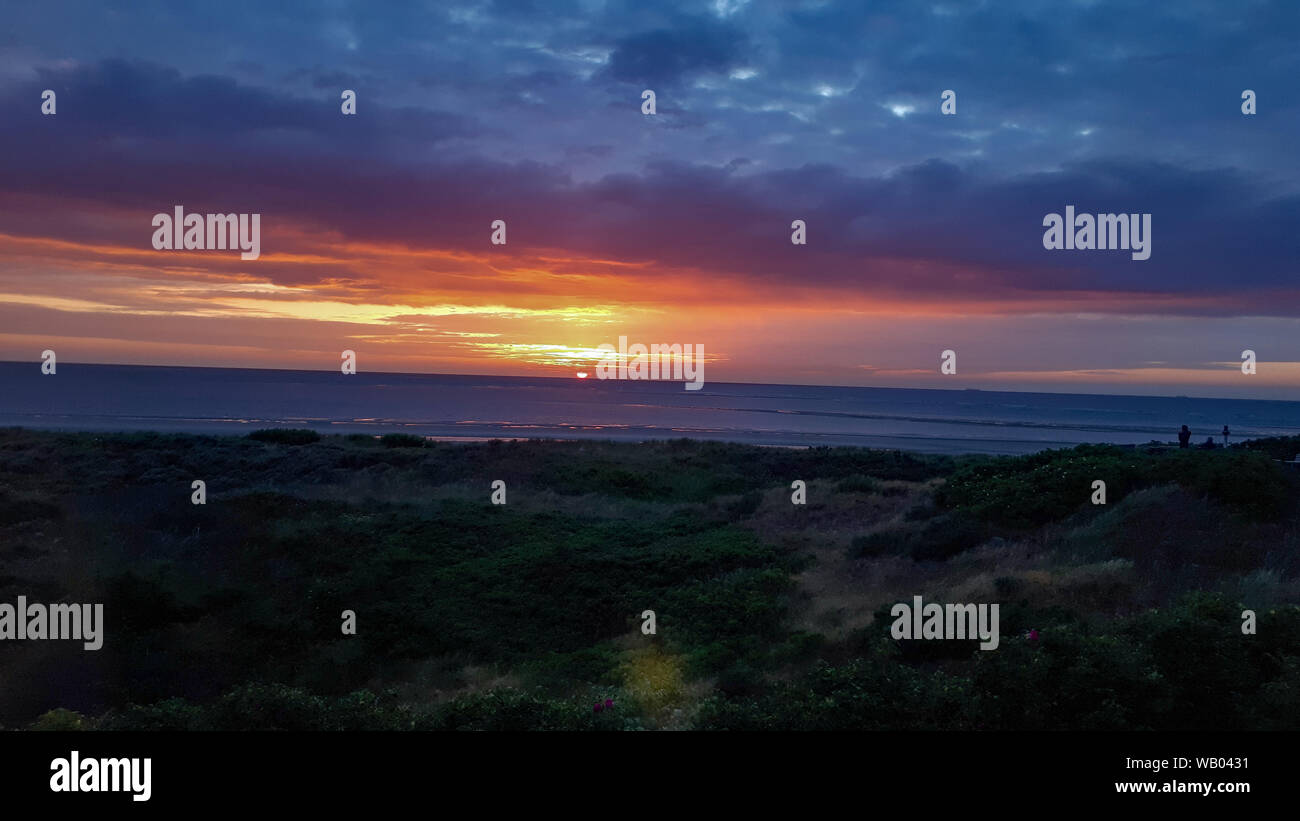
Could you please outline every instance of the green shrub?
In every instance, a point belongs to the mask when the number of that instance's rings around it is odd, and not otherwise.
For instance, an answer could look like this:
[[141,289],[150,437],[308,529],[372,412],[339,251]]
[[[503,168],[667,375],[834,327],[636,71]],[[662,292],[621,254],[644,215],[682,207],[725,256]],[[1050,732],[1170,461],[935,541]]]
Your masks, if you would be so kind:
[[390,448],[395,448],[414,447],[421,448],[426,445],[426,441],[423,437],[415,435],[403,433],[391,433],[383,435],[380,439],[380,443],[385,447]]
[[337,696],[326,696],[278,683],[250,682],[231,688],[210,704],[202,705],[189,702],[182,698],[172,698],[150,705],[133,705],[105,716],[100,729],[143,731],[248,730],[322,731],[360,731],[406,729],[414,723],[413,714],[390,704],[393,693],[378,694],[363,690]]
[[732,517],[743,518],[751,515],[757,511],[761,504],[762,500],[762,494],[757,491],[752,491],[743,495],[728,507],[728,511]]
[[639,719],[630,712],[622,698],[615,698],[613,708],[597,712],[592,708],[599,698],[559,700],[514,690],[494,690],[459,697],[439,708],[431,719],[421,725],[420,729],[500,731],[557,730],[628,730],[641,728]]
[[1291,485],[1277,464],[1261,453],[1235,449],[1158,451],[1153,453],[1106,445],[1082,445],[1070,450],[1050,450],[1026,456],[968,465],[957,470],[935,494],[940,506],[965,511],[982,520],[1004,527],[1027,529],[1064,519],[1090,506],[1093,480],[1106,481],[1107,503],[1115,503],[1134,490],[1172,482],[1208,496],[1254,518],[1275,518],[1284,510]]
[[889,554],[907,555],[918,561],[942,561],[979,545],[993,535],[990,526],[960,510],[939,515],[920,524],[879,531],[853,538],[848,555],[854,558],[868,558]]
[[1234,445],[1232,449],[1242,449],[1261,453],[1272,459],[1290,461],[1300,454],[1300,436],[1291,436],[1289,437],[1274,437],[1255,439]]
[[292,445],[303,445],[315,443],[321,439],[321,435],[315,431],[307,429],[271,428],[273,429],[262,429],[248,433],[248,438],[257,441],[279,444]]
[[0,498],[0,526],[45,519],[52,520],[62,519],[63,514],[62,508],[51,502],[39,499],[28,499],[12,497],[4,493]]
[[909,552],[916,561],[942,561],[981,544],[991,536],[989,527],[972,516],[959,512],[942,515],[928,521],[916,535]]
[[837,486],[837,492],[875,493],[879,491],[880,487],[878,481],[870,477],[859,474],[855,474],[839,482]]
[[205,708],[178,697],[174,697],[149,705],[130,705],[122,709],[111,712],[102,718],[99,725],[100,729],[112,731],[192,731],[210,729],[234,729],[230,727],[212,727]]
[[[704,700],[697,725],[702,729],[825,730],[900,729],[1079,730],[1296,729],[1300,722],[1300,608],[1293,606],[1260,613],[1259,634],[1243,640],[1239,605],[1219,596],[1200,593],[1187,596],[1171,607],[1092,626],[1059,609],[1004,608],[997,651],[972,651],[963,663],[947,641],[896,642],[878,637],[858,644],[863,656],[839,665],[822,664],[788,682],[750,682]],[[889,618],[878,614],[874,631],[887,633]],[[1026,635],[1030,628],[1038,630],[1037,639]],[[940,669],[932,662],[951,659]]]
[[84,716],[77,712],[63,708],[57,708],[42,714],[29,728],[38,731],[76,731],[89,729],[93,726]]
[[704,701],[697,720],[697,728],[713,730],[916,730],[964,727],[960,709],[967,696],[967,686],[960,680],[941,673],[921,673],[891,658],[874,654],[837,666],[821,664],[795,682],[773,684],[756,695],[745,692],[737,696],[718,695]]
[[878,531],[853,538],[848,555],[852,558],[871,558],[892,553],[903,553],[907,551],[908,540],[911,535],[896,531]]

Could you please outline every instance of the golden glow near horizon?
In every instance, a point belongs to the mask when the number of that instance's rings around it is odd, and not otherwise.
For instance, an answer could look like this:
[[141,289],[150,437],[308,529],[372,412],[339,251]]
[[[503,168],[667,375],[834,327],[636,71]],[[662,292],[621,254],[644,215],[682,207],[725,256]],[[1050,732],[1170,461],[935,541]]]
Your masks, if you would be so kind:
[[[645,262],[593,259],[558,252],[501,259],[457,252],[336,242],[296,235],[293,249],[248,263],[191,252],[159,269],[157,257],[135,248],[114,248],[0,235],[0,249],[21,264],[0,274],[0,310],[9,318],[0,334],[5,358],[24,358],[57,340],[76,354],[69,360],[279,367],[330,367],[341,349],[365,346],[369,366],[377,369],[575,376],[596,366],[620,336],[648,345],[703,345],[712,381],[941,387],[1158,386],[1179,394],[1200,386],[1236,388],[1230,350],[1182,364],[1114,363],[1115,367],[1090,367],[1086,343],[1060,347],[1068,367],[1045,369],[1059,358],[1025,346],[1016,337],[1065,322],[1075,328],[1177,321],[1159,312],[1197,306],[1200,300],[1186,295],[1079,293],[1040,296],[1012,291],[995,296],[905,295],[883,290],[743,283],[703,272],[655,268]],[[1300,364],[1268,361],[1251,384],[1272,389],[1300,384]],[[951,345],[963,350],[961,378],[942,380],[937,375],[937,349]],[[970,353],[994,344],[1014,355]],[[938,346],[936,334],[955,336],[959,341]]]

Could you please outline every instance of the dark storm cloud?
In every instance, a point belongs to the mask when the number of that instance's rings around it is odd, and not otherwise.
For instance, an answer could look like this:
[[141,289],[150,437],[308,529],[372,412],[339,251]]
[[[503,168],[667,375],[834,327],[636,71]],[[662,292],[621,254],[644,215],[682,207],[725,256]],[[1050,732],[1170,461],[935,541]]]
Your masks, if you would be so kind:
[[739,64],[747,54],[745,35],[734,28],[700,20],[683,20],[674,28],[640,33],[618,40],[609,61],[608,76],[616,80],[637,84],[674,85],[697,74],[708,72],[723,72]]
[[[329,85],[330,92],[311,99],[244,85],[228,77],[208,75],[184,77],[176,69],[145,62],[111,59],[92,65],[63,69],[40,68],[36,80],[11,87],[0,96],[0,106],[23,115],[1,127],[15,140],[31,134],[31,125],[59,126],[47,131],[66,139],[98,137],[191,138],[219,146],[232,137],[258,132],[290,131],[308,135],[325,135],[344,142],[360,139],[382,140],[387,136],[418,136],[431,142],[475,135],[476,128],[470,119],[459,114],[421,109],[378,107],[366,117],[343,121],[339,114],[341,86]],[[39,111],[27,103],[38,98],[43,88],[53,89],[60,95],[58,120],[41,123]],[[325,88],[316,77],[311,85]]]

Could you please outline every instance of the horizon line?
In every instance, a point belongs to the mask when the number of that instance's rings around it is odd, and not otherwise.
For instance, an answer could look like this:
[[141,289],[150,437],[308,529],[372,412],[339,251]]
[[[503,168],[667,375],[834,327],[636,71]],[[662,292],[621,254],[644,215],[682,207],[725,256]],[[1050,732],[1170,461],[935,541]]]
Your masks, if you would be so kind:
[[[1095,396],[1143,399],[1182,399],[1292,403],[1300,402],[1300,399],[1277,399],[1179,394],[1166,395],[1101,392],[1096,393],[1043,390],[1036,391],[993,388],[933,388],[788,382],[735,382],[712,380],[712,384],[740,386],[834,388],[872,390],[966,392],[1001,393],[1023,395]],[[214,365],[141,364],[137,363],[60,361],[60,365],[100,367],[169,368],[204,370],[276,372],[322,374],[335,373],[338,369],[317,369]],[[365,374],[401,376],[455,376],[500,379],[540,379],[569,382],[631,382],[650,381],[668,383],[682,382],[687,380],[585,380],[572,376],[529,376],[483,373],[451,373],[420,371],[365,371]],[[0,365],[40,365],[40,360],[0,360]],[[705,382],[705,391],[710,382]]]

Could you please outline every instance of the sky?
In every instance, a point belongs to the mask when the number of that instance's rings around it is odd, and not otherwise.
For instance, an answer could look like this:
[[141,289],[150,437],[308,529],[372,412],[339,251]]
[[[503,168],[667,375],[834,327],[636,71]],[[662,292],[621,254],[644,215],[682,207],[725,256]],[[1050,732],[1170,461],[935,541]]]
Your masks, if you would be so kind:
[[[593,370],[602,343],[703,345],[707,381],[1189,395],[1300,399],[1300,49],[1300,15],[1290,1],[1139,3],[1094,1],[904,2],[343,2],[107,3],[53,1],[5,8],[0,47],[0,359],[37,362],[47,348],[63,361],[337,370],[342,350],[354,350],[361,370],[561,376]],[[219,250],[155,250],[152,217],[182,205],[187,213],[261,214],[260,258]],[[1045,214],[1150,213],[1152,253],[1044,249]],[[940,373],[942,351],[956,351],[956,374]],[[341,113],[342,91],[356,91],[356,115]],[[793,220],[805,221],[807,244],[791,243]],[[506,244],[492,244],[493,221],[506,221]],[[41,113],[43,90],[56,92],[56,113]],[[1256,353],[1256,374],[1242,374],[1242,351]],[[1242,114],[1244,89],[1255,91],[1256,114]],[[956,113],[941,113],[943,91],[955,91]],[[655,91],[656,113],[642,113],[644,90]]]

